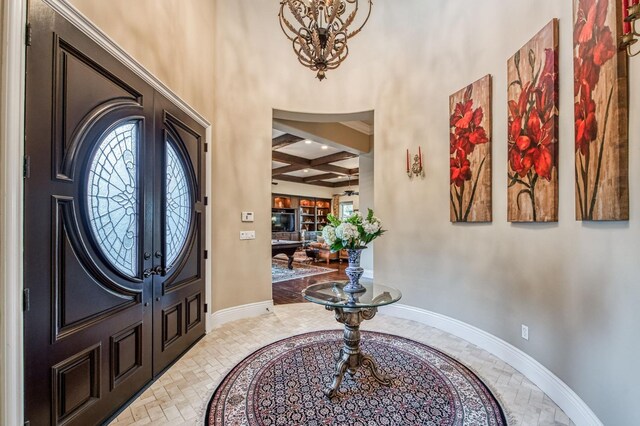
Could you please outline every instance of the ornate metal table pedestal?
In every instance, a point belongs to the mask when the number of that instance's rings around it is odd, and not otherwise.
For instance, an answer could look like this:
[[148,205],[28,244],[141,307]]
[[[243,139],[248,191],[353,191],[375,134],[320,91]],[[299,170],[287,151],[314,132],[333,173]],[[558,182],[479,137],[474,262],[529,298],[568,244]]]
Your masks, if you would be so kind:
[[335,357],[336,364],[333,382],[330,388],[324,391],[325,395],[330,398],[336,395],[346,371],[353,376],[359,367],[365,367],[369,369],[376,380],[384,385],[391,385],[391,379],[387,376],[379,372],[376,364],[373,358],[369,355],[362,353],[360,349],[360,344],[361,336],[359,328],[360,324],[365,320],[370,320],[377,314],[377,307],[361,308],[347,308],[326,306],[326,310],[335,311],[335,319],[344,325],[344,343],[343,347]]

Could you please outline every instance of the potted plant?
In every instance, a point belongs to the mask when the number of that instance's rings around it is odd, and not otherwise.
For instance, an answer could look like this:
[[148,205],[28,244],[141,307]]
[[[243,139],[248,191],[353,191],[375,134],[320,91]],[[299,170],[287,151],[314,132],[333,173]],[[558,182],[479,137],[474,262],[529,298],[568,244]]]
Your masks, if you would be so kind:
[[371,209],[368,209],[368,213],[365,218],[358,210],[354,214],[341,220],[330,214],[327,217],[329,225],[325,226],[322,233],[326,243],[330,248],[332,252],[336,252],[340,250],[346,249],[348,253],[348,266],[345,271],[350,281],[348,285],[344,287],[344,291],[352,293],[361,292],[366,289],[358,282],[364,271],[360,266],[360,261],[362,250],[366,248],[366,245],[384,233],[381,221],[376,217]]

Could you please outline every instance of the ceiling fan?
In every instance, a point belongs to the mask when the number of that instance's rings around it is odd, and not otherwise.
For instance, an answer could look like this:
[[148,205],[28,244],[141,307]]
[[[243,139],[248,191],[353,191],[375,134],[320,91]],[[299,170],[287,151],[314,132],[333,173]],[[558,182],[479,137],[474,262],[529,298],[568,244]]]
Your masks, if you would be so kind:
[[348,189],[345,190],[342,194],[338,194],[338,195],[351,197],[349,196],[359,195],[359,191],[352,190],[351,187],[350,181],[351,179],[351,175],[348,175]]

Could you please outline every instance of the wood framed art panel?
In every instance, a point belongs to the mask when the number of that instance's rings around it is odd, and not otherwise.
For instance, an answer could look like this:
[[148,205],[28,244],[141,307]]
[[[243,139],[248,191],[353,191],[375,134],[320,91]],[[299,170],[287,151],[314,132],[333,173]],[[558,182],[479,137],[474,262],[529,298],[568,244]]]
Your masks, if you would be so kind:
[[451,95],[449,100],[450,116],[450,222],[492,222],[491,153],[492,125],[492,80],[490,74]]
[[558,19],[553,19],[512,57],[508,61],[508,201],[507,205],[509,222],[554,222],[558,220]]
[[575,192],[576,220],[629,220],[628,165],[628,61],[626,53],[617,49],[617,41],[622,30],[622,2],[615,0],[574,0],[574,97],[575,131]]

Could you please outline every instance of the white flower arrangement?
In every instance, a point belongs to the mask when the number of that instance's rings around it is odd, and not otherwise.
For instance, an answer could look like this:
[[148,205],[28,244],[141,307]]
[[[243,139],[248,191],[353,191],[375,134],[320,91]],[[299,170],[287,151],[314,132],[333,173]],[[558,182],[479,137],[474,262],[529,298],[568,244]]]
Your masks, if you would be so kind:
[[365,219],[359,211],[349,217],[341,221],[331,214],[328,215],[329,225],[325,226],[322,232],[325,241],[330,247],[332,251],[338,251],[344,249],[350,249],[363,248],[370,242],[384,233],[381,221],[374,215],[372,210],[368,208],[368,213]]

